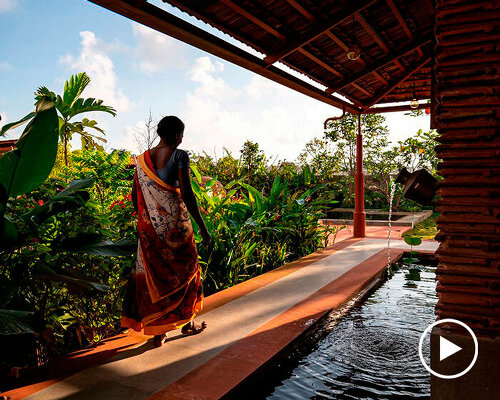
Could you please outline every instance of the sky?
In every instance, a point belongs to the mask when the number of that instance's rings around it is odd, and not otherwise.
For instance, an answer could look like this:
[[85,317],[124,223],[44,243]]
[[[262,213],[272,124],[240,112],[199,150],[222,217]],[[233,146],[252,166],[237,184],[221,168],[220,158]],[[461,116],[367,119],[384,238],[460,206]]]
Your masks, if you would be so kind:
[[[204,151],[213,156],[221,156],[225,147],[237,157],[242,144],[247,140],[257,142],[267,155],[277,159],[292,161],[296,159],[308,141],[323,134],[323,122],[326,118],[341,114],[340,110],[308,97],[158,32],[113,13],[85,0],[0,0],[0,33],[2,38],[0,56],[0,125],[19,119],[33,109],[33,92],[42,85],[57,93],[62,93],[64,83],[72,74],[85,71],[92,80],[82,97],[97,97],[117,110],[117,117],[101,113],[90,113],[86,116],[96,120],[106,133],[106,149],[123,148],[138,154],[139,150],[133,133],[142,129],[150,112],[156,120],[166,115],[178,115],[184,122],[186,127],[181,148],[199,153]],[[385,114],[391,142],[395,143],[413,135],[420,129],[429,130],[429,117],[412,118],[401,112]],[[169,6],[158,0],[150,2],[257,55],[246,46]],[[7,138],[17,138],[22,133],[20,129],[8,134]],[[75,148],[79,148],[79,138],[72,142]]]

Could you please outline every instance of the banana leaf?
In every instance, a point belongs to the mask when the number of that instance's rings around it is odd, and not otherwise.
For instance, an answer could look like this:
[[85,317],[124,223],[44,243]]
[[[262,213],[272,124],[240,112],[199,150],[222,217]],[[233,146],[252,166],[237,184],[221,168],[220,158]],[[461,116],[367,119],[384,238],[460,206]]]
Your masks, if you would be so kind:
[[74,180],[69,184],[67,188],[57,194],[41,206],[38,206],[21,216],[25,220],[30,219],[37,222],[41,222],[54,215],[61,212],[77,209],[84,205],[89,200],[90,195],[87,191],[83,190],[92,186],[94,181],[91,179],[86,179],[82,180]]
[[56,160],[58,137],[58,121],[56,109],[53,106],[36,114],[25,129],[22,135],[16,144],[16,149],[5,153],[0,159],[0,182],[6,190],[8,197],[12,197],[26,193],[40,186],[48,177]]
[[88,253],[101,256],[108,256],[112,257],[129,256],[135,253],[137,249],[137,243],[127,239],[121,239],[115,242],[108,240],[102,240],[106,237],[100,234],[90,233],[79,233],[74,236],[64,239],[60,242],[57,248],[62,251]]
[[49,280],[58,282],[62,282],[68,284],[71,289],[79,288],[89,290],[95,290],[99,292],[105,293],[109,290],[109,286],[102,284],[82,279],[71,277],[67,275],[60,274],[55,271],[46,265],[44,264],[40,264],[38,269],[38,273],[44,276]]
[[9,335],[18,334],[35,333],[35,329],[30,317],[34,314],[30,312],[13,310],[8,310],[0,309],[0,335]]

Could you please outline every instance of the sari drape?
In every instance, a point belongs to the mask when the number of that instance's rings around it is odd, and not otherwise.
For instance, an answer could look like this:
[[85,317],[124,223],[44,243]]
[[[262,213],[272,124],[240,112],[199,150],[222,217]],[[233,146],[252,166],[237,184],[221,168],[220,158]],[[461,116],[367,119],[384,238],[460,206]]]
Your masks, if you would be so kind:
[[198,255],[191,223],[187,209],[182,199],[179,188],[165,184],[157,175],[148,151],[137,157],[137,165],[134,181],[137,194],[138,240],[137,258],[129,279],[123,305],[121,325],[142,332],[147,335],[158,335],[183,326],[191,321],[203,307],[203,294],[201,280],[201,271],[198,260]]

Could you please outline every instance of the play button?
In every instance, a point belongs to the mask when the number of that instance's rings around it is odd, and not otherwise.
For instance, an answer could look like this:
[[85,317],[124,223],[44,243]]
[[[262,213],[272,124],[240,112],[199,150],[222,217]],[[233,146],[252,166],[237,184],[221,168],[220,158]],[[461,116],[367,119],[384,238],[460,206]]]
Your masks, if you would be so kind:
[[452,355],[458,352],[463,349],[461,347],[456,345],[450,341],[441,336],[439,338],[439,360],[442,361]]
[[[443,319],[430,324],[421,335],[418,348],[420,360],[425,368],[433,375],[439,378],[446,379],[452,379],[460,377],[467,373],[474,365],[478,356],[478,341],[472,329],[464,323],[455,319]],[[425,348],[430,352],[433,368],[432,370],[423,355],[424,341],[428,340],[430,344]],[[456,333],[461,330],[460,334]],[[451,331],[449,327],[453,327]]]

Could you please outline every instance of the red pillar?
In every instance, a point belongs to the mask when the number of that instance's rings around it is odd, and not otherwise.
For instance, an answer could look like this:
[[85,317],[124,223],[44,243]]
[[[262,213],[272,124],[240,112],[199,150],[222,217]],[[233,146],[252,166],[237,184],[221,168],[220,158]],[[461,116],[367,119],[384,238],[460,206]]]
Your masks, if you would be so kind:
[[355,186],[355,209],[353,219],[353,237],[365,237],[366,215],[364,208],[364,186],[363,163],[363,149],[361,129],[361,114],[358,114],[358,132],[356,136],[356,163]]

